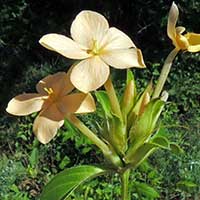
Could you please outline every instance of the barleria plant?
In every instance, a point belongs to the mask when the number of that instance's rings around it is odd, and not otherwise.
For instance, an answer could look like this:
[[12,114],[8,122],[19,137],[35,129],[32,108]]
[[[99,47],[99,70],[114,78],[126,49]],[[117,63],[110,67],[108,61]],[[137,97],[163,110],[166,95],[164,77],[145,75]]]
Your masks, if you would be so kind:
[[[131,200],[131,195],[129,189],[129,178],[131,171],[133,171],[151,154],[159,148],[177,152],[182,150],[175,142],[170,142],[166,137],[159,135],[159,130],[158,120],[168,98],[168,92],[162,90],[168,75],[173,61],[178,52],[182,50],[192,52],[196,52],[200,51],[200,34],[190,33],[183,34],[186,28],[182,27],[176,27],[176,23],[178,18],[178,9],[175,3],[173,3],[170,10],[168,20],[167,32],[175,47],[168,56],[164,64],[163,68],[155,88],[151,80],[143,92],[139,92],[132,72],[129,68],[136,67],[141,69],[145,67],[141,50],[137,48],[133,42],[126,34],[114,27],[109,27],[108,23],[104,16],[94,11],[81,11],[76,17],[71,26],[71,35],[72,39],[62,35],[53,33],[43,36],[39,41],[41,45],[66,57],[77,60],[67,73],[61,72],[48,76],[43,79],[37,84],[36,89],[38,93],[24,94],[19,95],[14,98],[8,103],[7,112],[16,115],[23,116],[40,111],[34,122],[33,131],[40,142],[44,144],[48,143],[56,135],[57,131],[63,124],[65,119],[77,128],[99,148],[105,157],[105,162],[99,165],[85,165],[77,166],[64,170],[58,174],[45,186],[40,197],[41,200],[60,200],[67,199],[76,188],[85,181],[92,178],[109,173],[117,174],[120,176],[121,190],[121,200]],[[102,119],[97,132],[93,132],[80,120],[76,114],[82,114],[95,112],[95,101],[90,92],[95,95],[95,99],[101,107]],[[119,101],[116,90],[113,85],[109,66],[119,69],[127,69],[127,76],[125,88]],[[105,89],[97,90],[103,85]]]

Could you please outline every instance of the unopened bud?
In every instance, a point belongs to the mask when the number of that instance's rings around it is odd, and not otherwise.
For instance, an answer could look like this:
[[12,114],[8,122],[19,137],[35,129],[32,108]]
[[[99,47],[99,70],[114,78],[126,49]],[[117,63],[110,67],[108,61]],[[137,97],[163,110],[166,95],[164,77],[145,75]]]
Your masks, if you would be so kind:
[[160,99],[165,102],[166,102],[169,96],[168,92],[167,91],[163,91],[161,95],[161,98]]
[[124,114],[128,114],[130,111],[134,103],[134,99],[135,93],[134,86],[135,88],[134,82],[132,79],[127,85],[125,89],[125,90],[121,104],[122,111]]
[[146,106],[150,101],[150,96],[148,92],[147,91],[144,95],[141,105],[140,109],[139,114],[140,115],[143,113]]

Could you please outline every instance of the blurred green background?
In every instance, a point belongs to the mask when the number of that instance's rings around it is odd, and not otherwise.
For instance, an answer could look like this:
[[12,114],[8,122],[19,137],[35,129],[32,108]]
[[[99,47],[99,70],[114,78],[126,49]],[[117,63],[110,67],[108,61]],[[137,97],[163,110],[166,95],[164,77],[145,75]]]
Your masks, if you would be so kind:
[[[75,165],[102,162],[102,156],[89,141],[76,130],[65,126],[60,130],[56,138],[47,145],[39,144],[32,132],[32,123],[36,114],[26,117],[17,117],[11,116],[5,112],[6,105],[12,97],[23,92],[35,92],[35,84],[46,75],[59,71],[65,71],[69,68],[73,61],[67,59],[40,46],[38,42],[41,36],[47,33],[59,33],[70,36],[70,26],[73,19],[80,11],[85,9],[97,11],[106,16],[111,26],[115,26],[130,36],[143,53],[147,69],[143,70],[133,70],[135,77],[140,88],[144,88],[148,81],[153,77],[154,81],[158,78],[164,60],[173,47],[166,33],[167,17],[172,1],[166,0],[147,0],[143,1],[137,0],[64,0],[49,1],[25,0],[1,0],[0,9],[0,112],[0,200],[28,200],[37,199],[43,187],[53,175],[65,168]],[[186,52],[181,52],[175,60],[165,87],[169,91],[170,97],[162,117],[162,131],[170,140],[178,143],[186,152],[182,155],[175,155],[168,152],[159,150],[138,168],[136,172],[132,174],[130,187],[132,192],[132,199],[161,199],[200,200],[200,111],[199,107],[200,101],[200,53],[193,54]],[[115,178],[107,177],[96,179],[79,188],[73,195],[72,199],[83,200],[104,200],[117,199],[120,191],[117,175]],[[178,24],[186,27],[188,31],[200,33],[200,0],[180,0],[176,2],[179,8],[180,16]],[[125,76],[125,71],[112,71],[115,78],[115,87],[121,90]],[[82,118],[91,129],[95,129],[95,115],[89,115]]]

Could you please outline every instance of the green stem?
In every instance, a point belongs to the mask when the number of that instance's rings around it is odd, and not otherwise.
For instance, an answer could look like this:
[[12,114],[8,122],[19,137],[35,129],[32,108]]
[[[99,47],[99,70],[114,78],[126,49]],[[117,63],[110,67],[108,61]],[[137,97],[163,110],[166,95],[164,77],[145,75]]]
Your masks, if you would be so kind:
[[109,77],[105,84],[104,85],[104,86],[106,90],[111,103],[111,108],[113,113],[117,115],[120,119],[122,119],[122,115],[119,102],[117,96],[115,92],[115,90],[112,83],[110,75]]
[[110,161],[116,166],[121,167],[123,166],[122,162],[120,158],[113,149],[109,148],[109,146],[105,143],[94,133],[78,119],[75,115],[71,114],[72,115],[67,116],[67,119],[73,124],[87,137],[97,146],[100,148],[106,158]]
[[155,98],[159,97],[164,85],[166,81],[171,68],[172,63],[174,59],[179,51],[179,50],[175,48],[176,49],[172,50],[168,56],[165,61],[160,75],[155,89],[154,92],[153,97],[151,98]]
[[127,170],[121,174],[121,200],[130,200],[130,195],[128,185],[129,187],[129,179],[130,173],[130,169]]

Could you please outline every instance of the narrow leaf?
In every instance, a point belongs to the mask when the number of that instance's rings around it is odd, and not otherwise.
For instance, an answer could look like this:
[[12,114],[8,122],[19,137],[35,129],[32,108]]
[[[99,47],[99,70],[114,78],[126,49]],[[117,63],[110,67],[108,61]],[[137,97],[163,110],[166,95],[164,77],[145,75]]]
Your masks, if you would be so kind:
[[165,137],[157,137],[153,138],[150,142],[158,146],[159,147],[166,149],[170,149],[170,144],[167,138]]
[[133,168],[135,168],[149,156],[158,146],[154,144],[150,143],[146,143],[144,144],[135,151],[133,152],[129,151],[125,157],[124,156],[124,160],[126,163],[130,163],[130,167]]
[[142,195],[146,196],[146,198],[150,199],[154,198],[152,199],[158,198],[160,197],[159,193],[152,187],[148,185],[145,183],[135,182],[134,185],[136,188],[137,192],[141,194]]
[[95,93],[97,100],[101,105],[104,111],[105,115],[111,118],[112,118],[111,109],[110,101],[108,96],[106,92],[104,91],[99,91],[95,92]]
[[133,80],[135,82],[133,73],[132,72],[129,68],[127,71],[126,84],[127,84],[131,81]]
[[130,139],[131,144],[130,151],[134,151],[135,150],[140,146],[150,137],[153,132],[156,125],[156,123],[159,117],[164,105],[164,102],[158,99],[154,99],[156,100],[152,100],[147,106],[144,112],[137,120],[133,125],[131,128],[129,133]]
[[37,148],[34,148],[31,153],[30,158],[29,156],[29,160],[31,167],[35,167],[38,163],[39,159],[39,153]]
[[181,147],[175,143],[171,143],[170,146],[171,151],[176,154],[179,155],[183,153],[184,153],[183,149],[181,149]]
[[176,185],[178,186],[176,187],[182,188],[186,188],[184,187],[188,188],[192,188],[197,187],[197,186],[198,185],[193,182],[186,180],[182,181],[179,181]]

